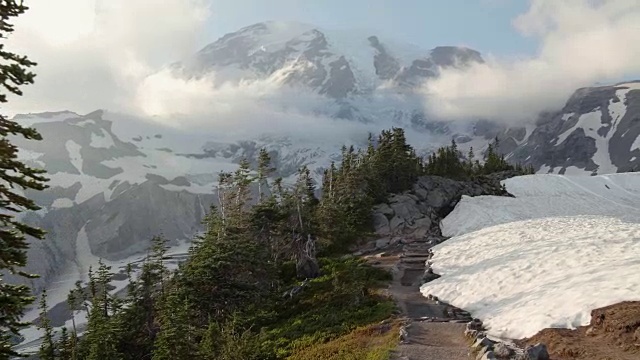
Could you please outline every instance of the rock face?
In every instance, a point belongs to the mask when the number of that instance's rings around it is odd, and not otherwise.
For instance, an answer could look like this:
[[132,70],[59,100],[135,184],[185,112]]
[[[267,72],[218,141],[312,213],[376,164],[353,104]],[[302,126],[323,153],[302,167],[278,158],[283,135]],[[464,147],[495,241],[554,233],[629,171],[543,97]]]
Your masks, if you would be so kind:
[[500,185],[500,180],[509,177],[514,174],[503,173],[472,181],[460,181],[434,176],[427,176],[419,178],[412,190],[408,191],[403,194],[391,195],[387,203],[380,204],[375,207],[372,215],[374,228],[377,235],[388,237],[399,236],[408,239],[421,239],[430,233],[439,233],[439,221],[453,209],[463,195],[471,196],[488,195],[507,195]]
[[542,114],[535,125],[524,128],[503,129],[498,137],[501,141],[499,150],[507,155],[508,160],[533,165],[539,173],[578,174],[602,174],[640,170],[640,81],[614,85],[580,89],[576,91],[563,108],[558,111]]

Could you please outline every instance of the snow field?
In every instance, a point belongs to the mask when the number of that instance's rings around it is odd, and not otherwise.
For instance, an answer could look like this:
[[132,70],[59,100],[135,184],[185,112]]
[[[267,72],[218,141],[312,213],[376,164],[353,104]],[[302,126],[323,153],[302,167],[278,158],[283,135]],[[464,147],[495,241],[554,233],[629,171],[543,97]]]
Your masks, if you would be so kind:
[[485,196],[473,198],[465,197],[442,223],[443,234],[454,237],[434,248],[433,269],[443,277],[422,286],[421,293],[436,295],[444,301],[467,310],[484,321],[491,336],[514,339],[532,336],[542,329],[552,327],[575,328],[589,323],[591,310],[626,300],[640,300],[640,174],[630,173],[589,177],[550,175],[532,175],[513,178],[504,182],[507,188],[516,198]]

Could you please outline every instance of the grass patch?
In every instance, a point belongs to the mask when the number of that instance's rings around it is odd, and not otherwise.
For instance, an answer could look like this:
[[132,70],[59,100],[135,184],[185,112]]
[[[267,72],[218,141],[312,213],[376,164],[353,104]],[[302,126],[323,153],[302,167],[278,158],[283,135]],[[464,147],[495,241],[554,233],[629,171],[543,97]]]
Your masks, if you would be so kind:
[[287,360],[307,360],[311,359],[318,360],[389,360],[391,351],[395,349],[398,343],[398,332],[401,325],[399,321],[395,321],[382,325],[372,325],[358,328],[352,332],[325,343],[318,344],[298,351],[291,355]]
[[[367,332],[375,332],[371,326],[391,317],[396,307],[392,299],[380,295],[378,289],[391,280],[391,274],[386,271],[372,267],[361,259],[341,259],[326,258],[319,260],[323,275],[310,281],[299,294],[290,299],[279,301],[271,316],[259,320],[263,324],[259,338],[263,352],[272,352],[277,359],[283,359],[310,351],[319,351],[321,345],[326,345],[328,350],[333,346],[352,344],[355,351]],[[357,357],[357,359],[380,359],[377,357]],[[310,359],[325,359],[314,357]]]

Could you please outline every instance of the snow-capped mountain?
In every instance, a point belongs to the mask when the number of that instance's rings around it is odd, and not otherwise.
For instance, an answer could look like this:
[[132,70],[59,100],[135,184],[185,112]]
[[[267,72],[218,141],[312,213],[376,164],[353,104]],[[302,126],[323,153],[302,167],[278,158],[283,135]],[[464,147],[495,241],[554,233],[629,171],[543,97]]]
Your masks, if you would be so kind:
[[192,57],[182,62],[173,64],[172,68],[188,77],[201,76],[214,71],[223,83],[268,77],[279,80],[282,84],[301,85],[334,99],[343,100],[352,95],[371,93],[385,81],[408,87],[415,86],[425,79],[436,76],[441,68],[452,66],[462,67],[471,63],[483,61],[479,52],[467,48],[444,46],[427,51],[415,46],[387,40],[374,35],[326,30],[312,25],[280,22],[264,22],[249,26],[227,35],[208,45]]
[[561,110],[540,115],[537,124],[528,127],[506,129],[500,136],[500,150],[508,155],[509,160],[533,165],[539,173],[578,174],[590,175],[634,171],[640,170],[640,81],[606,86],[578,89]]

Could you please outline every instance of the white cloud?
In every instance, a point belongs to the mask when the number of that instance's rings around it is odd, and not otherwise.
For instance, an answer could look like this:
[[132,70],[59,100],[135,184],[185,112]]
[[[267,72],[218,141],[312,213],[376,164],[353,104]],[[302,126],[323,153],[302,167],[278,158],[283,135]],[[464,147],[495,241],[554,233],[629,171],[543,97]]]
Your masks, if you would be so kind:
[[514,19],[513,23],[516,29],[526,36],[536,36],[541,44],[537,56],[512,60],[502,60],[489,56],[486,63],[475,65],[465,70],[446,70],[439,79],[430,82],[425,87],[427,109],[435,115],[453,119],[473,117],[482,117],[514,122],[531,120],[541,111],[561,108],[573,91],[579,87],[590,86],[599,81],[617,79],[640,73],[640,3],[636,0],[608,0],[604,1],[586,0],[532,0],[527,12]]
[[357,121],[348,121],[332,118],[332,114],[339,111],[338,105],[331,99],[300,87],[283,85],[277,75],[264,79],[217,82],[216,72],[200,78],[186,80],[165,69],[146,78],[137,89],[135,101],[140,113],[166,125],[188,131],[207,131],[218,136],[223,134],[225,138],[239,139],[264,135],[278,136],[293,135],[299,139],[307,138],[314,141],[330,141],[340,144],[356,139],[363,140],[369,131],[375,133],[391,125],[386,121],[365,124]]
[[283,77],[277,72],[267,79],[241,79],[237,70],[211,73],[204,77],[187,79],[164,66],[190,56],[209,39],[204,39],[208,17],[215,7],[215,0],[163,0],[160,7],[157,0],[60,0],[31,2],[31,10],[17,20],[17,29],[9,44],[10,48],[38,62],[36,84],[24,87],[24,97],[13,97],[9,103],[10,113],[70,110],[83,114],[100,108],[142,116],[163,124],[189,131],[206,131],[213,136],[223,134],[228,138],[245,138],[266,133],[281,135],[295,133],[297,137],[330,138],[340,143],[352,137],[362,138],[369,131],[376,132],[388,126],[381,124],[365,124],[332,119],[331,114],[339,110],[333,100],[309,91],[282,85]]
[[210,8],[203,0],[163,0],[161,5],[155,0],[67,0],[46,1],[26,1],[30,9],[16,20],[16,30],[7,43],[8,48],[21,54],[26,54],[39,65],[33,70],[37,75],[35,84],[24,87],[25,96],[10,98],[9,112],[32,112],[68,109],[80,112],[89,112],[98,108],[127,109],[139,81],[159,67],[193,52],[199,44]]

